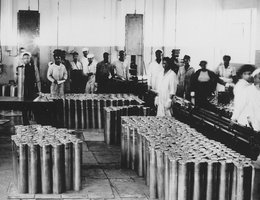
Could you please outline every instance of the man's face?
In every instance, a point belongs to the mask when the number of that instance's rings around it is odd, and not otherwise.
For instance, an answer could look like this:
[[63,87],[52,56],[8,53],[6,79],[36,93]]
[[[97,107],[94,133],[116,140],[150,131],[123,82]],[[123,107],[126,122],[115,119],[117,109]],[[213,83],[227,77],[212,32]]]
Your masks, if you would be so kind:
[[28,55],[24,55],[22,59],[23,59],[23,63],[26,65],[27,63],[28,65],[30,61],[30,57]]
[[251,76],[252,72],[248,71],[244,72],[243,71],[242,78],[243,79],[249,82],[251,80]]
[[254,76],[254,84],[258,87],[260,87],[260,73]]
[[56,56],[54,57],[55,63],[56,65],[60,65],[61,61],[61,57],[60,56]]
[[108,54],[104,54],[103,59],[104,57],[104,61],[108,61],[109,54],[108,56]]
[[190,59],[186,58],[184,60],[183,58],[183,63],[186,65],[190,63]]
[[120,52],[119,55],[120,58],[124,59],[125,57],[125,53],[124,52]]
[[161,59],[162,55],[162,53],[161,52],[157,52],[156,55],[156,59]]
[[224,58],[223,61],[225,66],[228,66],[230,62],[230,59],[228,58]]
[[93,62],[93,58],[88,58],[89,63],[92,63]]
[[76,54],[73,55],[73,60],[78,60],[78,55]]
[[164,70],[168,70],[169,69],[169,65],[166,60],[163,60],[162,64],[164,69]]
[[89,52],[87,51],[83,51],[84,58],[85,56],[86,58]]
[[203,70],[205,70],[207,65],[205,62],[202,62],[200,65]]

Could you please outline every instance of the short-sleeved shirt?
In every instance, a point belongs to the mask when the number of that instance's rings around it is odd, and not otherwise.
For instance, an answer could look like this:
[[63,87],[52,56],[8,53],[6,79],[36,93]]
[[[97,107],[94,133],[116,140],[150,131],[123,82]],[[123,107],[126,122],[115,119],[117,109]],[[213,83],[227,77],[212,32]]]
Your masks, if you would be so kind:
[[217,69],[216,74],[220,76],[221,77],[223,77],[229,79],[236,75],[236,71],[235,67],[234,67],[231,65],[230,65],[226,68],[223,63],[219,65]]

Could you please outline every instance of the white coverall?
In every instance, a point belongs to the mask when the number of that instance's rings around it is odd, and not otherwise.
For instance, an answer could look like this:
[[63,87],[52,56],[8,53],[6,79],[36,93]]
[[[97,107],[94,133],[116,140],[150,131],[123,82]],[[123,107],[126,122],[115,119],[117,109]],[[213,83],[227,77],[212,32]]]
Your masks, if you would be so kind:
[[[66,80],[68,76],[67,73],[67,71],[64,65],[63,64],[57,65],[54,63],[50,62],[49,65],[48,71],[47,72],[47,76],[48,80],[52,82],[51,87],[51,94],[54,96],[63,96],[64,94],[64,83],[61,83],[59,84],[59,81],[64,80]],[[54,83],[55,79],[58,83],[58,84]]]
[[83,67],[83,72],[86,76],[88,73],[92,73],[92,74],[88,79],[87,84],[86,82],[85,92],[88,93],[94,93],[95,89],[95,78],[96,70],[97,62],[94,60],[90,65]]
[[231,119],[233,120],[237,120],[237,123],[241,125],[245,126],[249,125],[247,117],[248,117],[247,101],[246,94],[248,89],[251,84],[246,81],[247,80],[241,79],[240,79],[235,86],[233,91],[234,95],[234,109],[233,114]]
[[164,75],[164,70],[160,72],[158,76],[158,83],[157,87],[158,95],[158,101],[157,116],[171,116],[170,110],[171,106],[171,101],[170,96],[176,94],[177,86],[178,81],[177,76],[172,70],[170,70],[165,74]]

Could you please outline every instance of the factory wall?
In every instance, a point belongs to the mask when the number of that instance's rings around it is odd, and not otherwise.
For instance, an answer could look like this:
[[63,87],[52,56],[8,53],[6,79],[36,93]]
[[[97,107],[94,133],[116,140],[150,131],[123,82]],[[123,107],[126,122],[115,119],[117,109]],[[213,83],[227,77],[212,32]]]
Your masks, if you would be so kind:
[[223,44],[220,32],[223,20],[222,16],[223,6],[230,7],[231,3],[223,3],[222,0],[198,0],[194,1],[188,0],[38,0],[1,0],[1,29],[2,61],[5,65],[7,70],[9,79],[13,79],[11,71],[13,57],[17,55],[17,12],[20,10],[27,10],[29,5],[31,10],[39,10],[40,14],[40,36],[36,41],[40,48],[40,71],[42,80],[46,80],[47,63],[52,59],[52,50],[57,47],[62,48],[68,51],[76,50],[81,53],[81,47],[89,47],[90,51],[94,53],[98,61],[102,60],[102,53],[108,50],[111,54],[111,60],[116,59],[118,50],[124,49],[125,39],[125,15],[135,13],[140,14],[144,14],[144,64],[139,72],[145,74],[148,65],[154,58],[154,53],[157,48],[163,49],[165,56],[170,56],[172,48],[181,48],[181,56],[188,54],[192,56],[191,64],[197,69],[199,61],[203,59],[209,61],[209,68],[213,68],[220,62],[223,55]]

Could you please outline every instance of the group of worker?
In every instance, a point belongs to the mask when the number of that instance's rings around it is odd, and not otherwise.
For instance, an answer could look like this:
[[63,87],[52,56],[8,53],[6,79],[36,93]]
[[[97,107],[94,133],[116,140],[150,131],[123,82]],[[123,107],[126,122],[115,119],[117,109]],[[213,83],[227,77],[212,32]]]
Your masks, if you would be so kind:
[[125,52],[121,50],[119,53],[119,59],[110,64],[109,60],[109,53],[103,53],[103,60],[98,63],[95,59],[93,54],[89,53],[89,48],[82,48],[83,57],[79,61],[79,54],[75,51],[72,53],[73,59],[70,63],[65,57],[66,53],[67,52],[57,49],[53,51],[54,62],[50,62],[48,70],[47,75],[48,80],[51,81],[51,94],[58,96],[64,95],[64,92],[81,93],[93,93],[96,91],[100,93],[109,93],[111,88],[111,79],[116,76],[127,80],[129,77],[129,66],[125,58]]
[[228,55],[223,56],[223,62],[213,71],[207,69],[207,61],[203,60],[199,62],[200,69],[196,71],[190,64],[191,59],[189,55],[185,55],[182,60],[178,59],[179,50],[174,49],[172,52],[172,57],[163,57],[162,49],[155,52],[155,61],[151,62],[148,69],[148,85],[149,89],[157,94],[154,104],[157,108],[157,116],[171,116],[171,106],[175,100],[175,96],[179,96],[191,101],[194,95],[195,101],[195,105],[201,107],[206,107],[210,106],[209,99],[218,93],[231,91],[234,96],[234,110],[232,118],[233,121],[245,126],[250,126],[260,132],[260,69],[256,69],[251,65],[243,65],[236,73],[236,68],[230,64],[231,57]]

